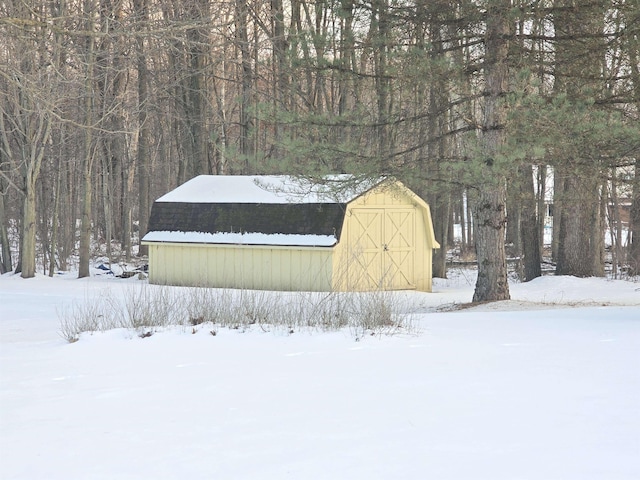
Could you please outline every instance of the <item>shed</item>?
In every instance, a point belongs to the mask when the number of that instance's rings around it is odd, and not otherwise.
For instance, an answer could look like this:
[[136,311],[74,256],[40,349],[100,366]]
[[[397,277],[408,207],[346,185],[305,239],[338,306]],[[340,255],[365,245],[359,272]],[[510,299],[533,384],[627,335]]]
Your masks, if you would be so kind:
[[152,207],[148,231],[141,242],[149,247],[149,281],[156,284],[298,291],[362,291],[379,289],[432,291],[432,249],[440,247],[434,237],[429,205],[398,181],[386,179],[358,181],[354,177],[345,175],[327,177],[319,182],[288,176],[222,176],[202,175],[192,179],[155,201]]

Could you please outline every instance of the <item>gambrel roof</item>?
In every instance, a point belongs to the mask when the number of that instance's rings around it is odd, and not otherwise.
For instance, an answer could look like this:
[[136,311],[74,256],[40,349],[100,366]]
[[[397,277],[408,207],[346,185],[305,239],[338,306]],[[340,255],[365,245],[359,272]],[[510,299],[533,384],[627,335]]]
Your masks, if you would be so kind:
[[339,241],[347,203],[365,193],[383,180],[355,182],[354,177],[346,175],[327,177],[321,182],[313,182],[307,179],[288,176],[221,176],[203,175],[194,178],[158,199],[153,205],[147,234],[142,240],[149,242],[232,244],[307,246],[333,246]]

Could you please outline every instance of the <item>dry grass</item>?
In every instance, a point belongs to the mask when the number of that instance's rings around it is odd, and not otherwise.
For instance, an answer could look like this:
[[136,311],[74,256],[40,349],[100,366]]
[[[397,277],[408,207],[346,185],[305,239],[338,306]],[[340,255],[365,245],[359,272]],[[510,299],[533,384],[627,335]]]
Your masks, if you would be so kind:
[[130,285],[117,297],[108,292],[97,298],[87,298],[58,311],[61,336],[71,343],[79,340],[82,333],[104,331],[116,328],[125,328],[135,331],[138,336],[145,338],[157,330],[171,326],[186,326],[194,333],[203,325],[215,332],[218,327],[245,330],[257,325],[263,330],[284,330],[290,333],[299,330],[335,331],[341,329],[348,329],[356,339],[366,335],[383,334],[387,335],[414,330],[411,311],[400,297],[393,292],[380,291],[355,293],[277,292],[189,287],[190,288],[154,286],[146,284]]

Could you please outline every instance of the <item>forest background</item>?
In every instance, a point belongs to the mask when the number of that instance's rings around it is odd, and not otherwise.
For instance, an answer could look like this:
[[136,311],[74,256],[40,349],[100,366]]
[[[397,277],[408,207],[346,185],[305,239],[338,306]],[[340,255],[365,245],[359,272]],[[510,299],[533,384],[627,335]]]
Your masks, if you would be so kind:
[[[505,242],[521,261],[521,274],[526,281],[540,275],[546,190],[553,190],[553,259],[557,273],[581,276],[605,274],[605,229],[614,225],[613,265],[636,275],[640,269],[640,0],[183,0],[0,1],[0,272],[17,271],[25,278],[66,268],[77,257],[79,277],[88,276],[93,247],[102,245],[110,260],[145,254],[144,248],[133,244],[145,233],[152,200],[198,174],[297,174],[318,177],[331,173],[397,177],[431,204],[437,241],[444,247],[434,253],[434,276],[446,276],[446,254],[454,222],[462,226],[462,248],[476,253],[479,273],[473,301],[509,299]],[[620,213],[629,212],[625,242]],[[553,172],[553,186],[545,185],[549,172]]]

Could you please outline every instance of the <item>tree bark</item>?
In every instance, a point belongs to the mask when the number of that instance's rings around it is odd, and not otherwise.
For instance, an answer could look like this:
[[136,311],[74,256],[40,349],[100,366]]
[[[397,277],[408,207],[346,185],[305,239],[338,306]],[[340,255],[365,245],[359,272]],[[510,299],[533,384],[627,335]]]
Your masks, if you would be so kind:
[[[591,153],[581,145],[567,142],[570,148],[562,152],[562,158],[558,158],[554,174],[558,176],[556,183],[558,189],[553,193],[561,199],[560,209],[555,204],[554,219],[560,218],[557,241],[557,257],[556,274],[561,275],[572,275],[580,277],[599,276],[604,273],[602,249],[603,228],[599,217],[600,213],[602,167],[599,155]],[[554,90],[561,96],[566,96],[569,102],[578,103],[587,101],[601,90],[605,81],[601,74],[601,67],[606,57],[606,43],[601,35],[605,14],[605,4],[586,0],[556,0],[557,11],[554,17],[554,27],[556,35],[568,38],[556,41],[555,77]]]
[[[640,158],[636,157],[634,168],[634,177],[632,187],[632,197],[629,232],[630,236],[629,249],[629,259],[630,275],[640,275]],[[628,48],[632,75],[631,75],[636,108],[640,111],[640,35],[637,34],[629,40]]]
[[[86,72],[84,87],[84,113],[83,162],[83,187],[81,201],[81,214],[79,248],[78,278],[90,277],[91,222],[92,204],[92,169],[94,149],[93,144],[93,117],[94,99],[95,39],[94,34],[89,34],[86,40],[85,64]],[[85,6],[85,13],[87,17],[87,32],[94,32],[94,22],[92,18],[95,6],[92,0],[88,0]]]
[[630,216],[630,232],[631,238],[629,252],[630,275],[640,275],[640,159],[636,159],[633,185],[632,202]]
[[20,268],[22,278],[31,278],[35,276],[36,268],[36,193],[37,183],[44,155],[44,149],[49,140],[51,129],[51,119],[43,112],[38,119],[35,136],[30,140],[34,143],[26,146],[30,158],[24,160],[25,166],[24,183],[23,214]]
[[444,193],[437,196],[435,212],[431,213],[434,220],[434,233],[437,240],[440,244],[440,249],[435,250],[433,254],[433,276],[439,278],[447,278],[447,272],[446,263],[448,247],[450,242],[449,234],[451,218],[451,194]]
[[[139,256],[148,255],[148,247],[140,242],[147,232],[150,209],[150,162],[149,158],[150,130],[147,117],[147,112],[149,108],[149,94],[148,90],[149,80],[149,74],[145,52],[145,40],[141,34],[136,41],[137,69],[138,85],[137,83],[138,104],[137,125],[138,129],[137,148],[137,156],[136,160],[138,181],[139,233]],[[144,31],[148,18],[148,0],[134,0],[134,7],[139,23],[139,30]],[[131,221],[127,217],[124,221]]]
[[536,212],[536,199],[533,180],[533,168],[529,165],[520,169],[519,176],[521,178],[522,194],[521,225],[522,253],[524,257],[523,268],[524,280],[529,281],[542,275],[541,264],[539,234],[539,227]]
[[494,161],[505,141],[504,127],[506,119],[506,111],[502,103],[502,97],[508,92],[508,57],[510,26],[508,16],[511,5],[509,0],[489,0],[487,8],[487,13],[485,41],[485,83],[484,92],[485,100],[482,124],[482,146],[481,179],[487,179],[478,185],[473,206],[474,221],[476,228],[475,241],[478,265],[478,276],[472,302],[508,300],[510,297],[507,275],[505,247],[506,199],[506,188],[504,174],[493,167]]
[[253,150],[252,131],[253,127],[250,113],[252,81],[253,77],[249,45],[248,28],[248,11],[247,0],[235,0],[235,10],[236,35],[240,54],[241,74],[240,72],[241,84],[239,121],[240,125],[240,153],[245,159],[244,169],[246,174],[249,164],[249,160],[253,155]]
[[554,211],[554,219],[560,216],[559,242],[558,255],[556,267],[556,274],[583,277],[602,275],[597,265],[601,264],[600,258],[601,254],[600,245],[595,235],[603,235],[599,220],[600,204],[600,197],[593,194],[598,192],[598,178],[578,177],[573,169],[561,168],[556,168],[558,195],[560,195],[562,207],[560,211]]
[[52,227],[49,258],[49,277],[53,277],[56,266],[57,247],[58,237],[59,214],[60,200],[61,176],[62,178],[61,170],[58,162],[58,168],[56,174],[54,193],[54,201],[52,217]]
[[[0,253],[0,274],[1,274],[11,271],[13,267],[12,262],[12,258],[8,234],[8,218],[6,214],[6,205],[5,203],[6,187],[2,177],[0,177]],[[0,160],[0,166],[3,164],[2,160]],[[0,151],[0,158],[2,157],[2,153]]]
[[537,189],[536,193],[537,209],[538,232],[539,248],[539,257],[542,258],[544,250],[545,222],[546,214],[546,197],[547,175],[547,165],[539,165],[537,169]]
[[90,261],[91,239],[92,187],[92,168],[93,158],[92,135],[88,127],[85,132],[85,153],[83,175],[83,185],[81,201],[81,217],[80,228],[78,278],[90,277]]

